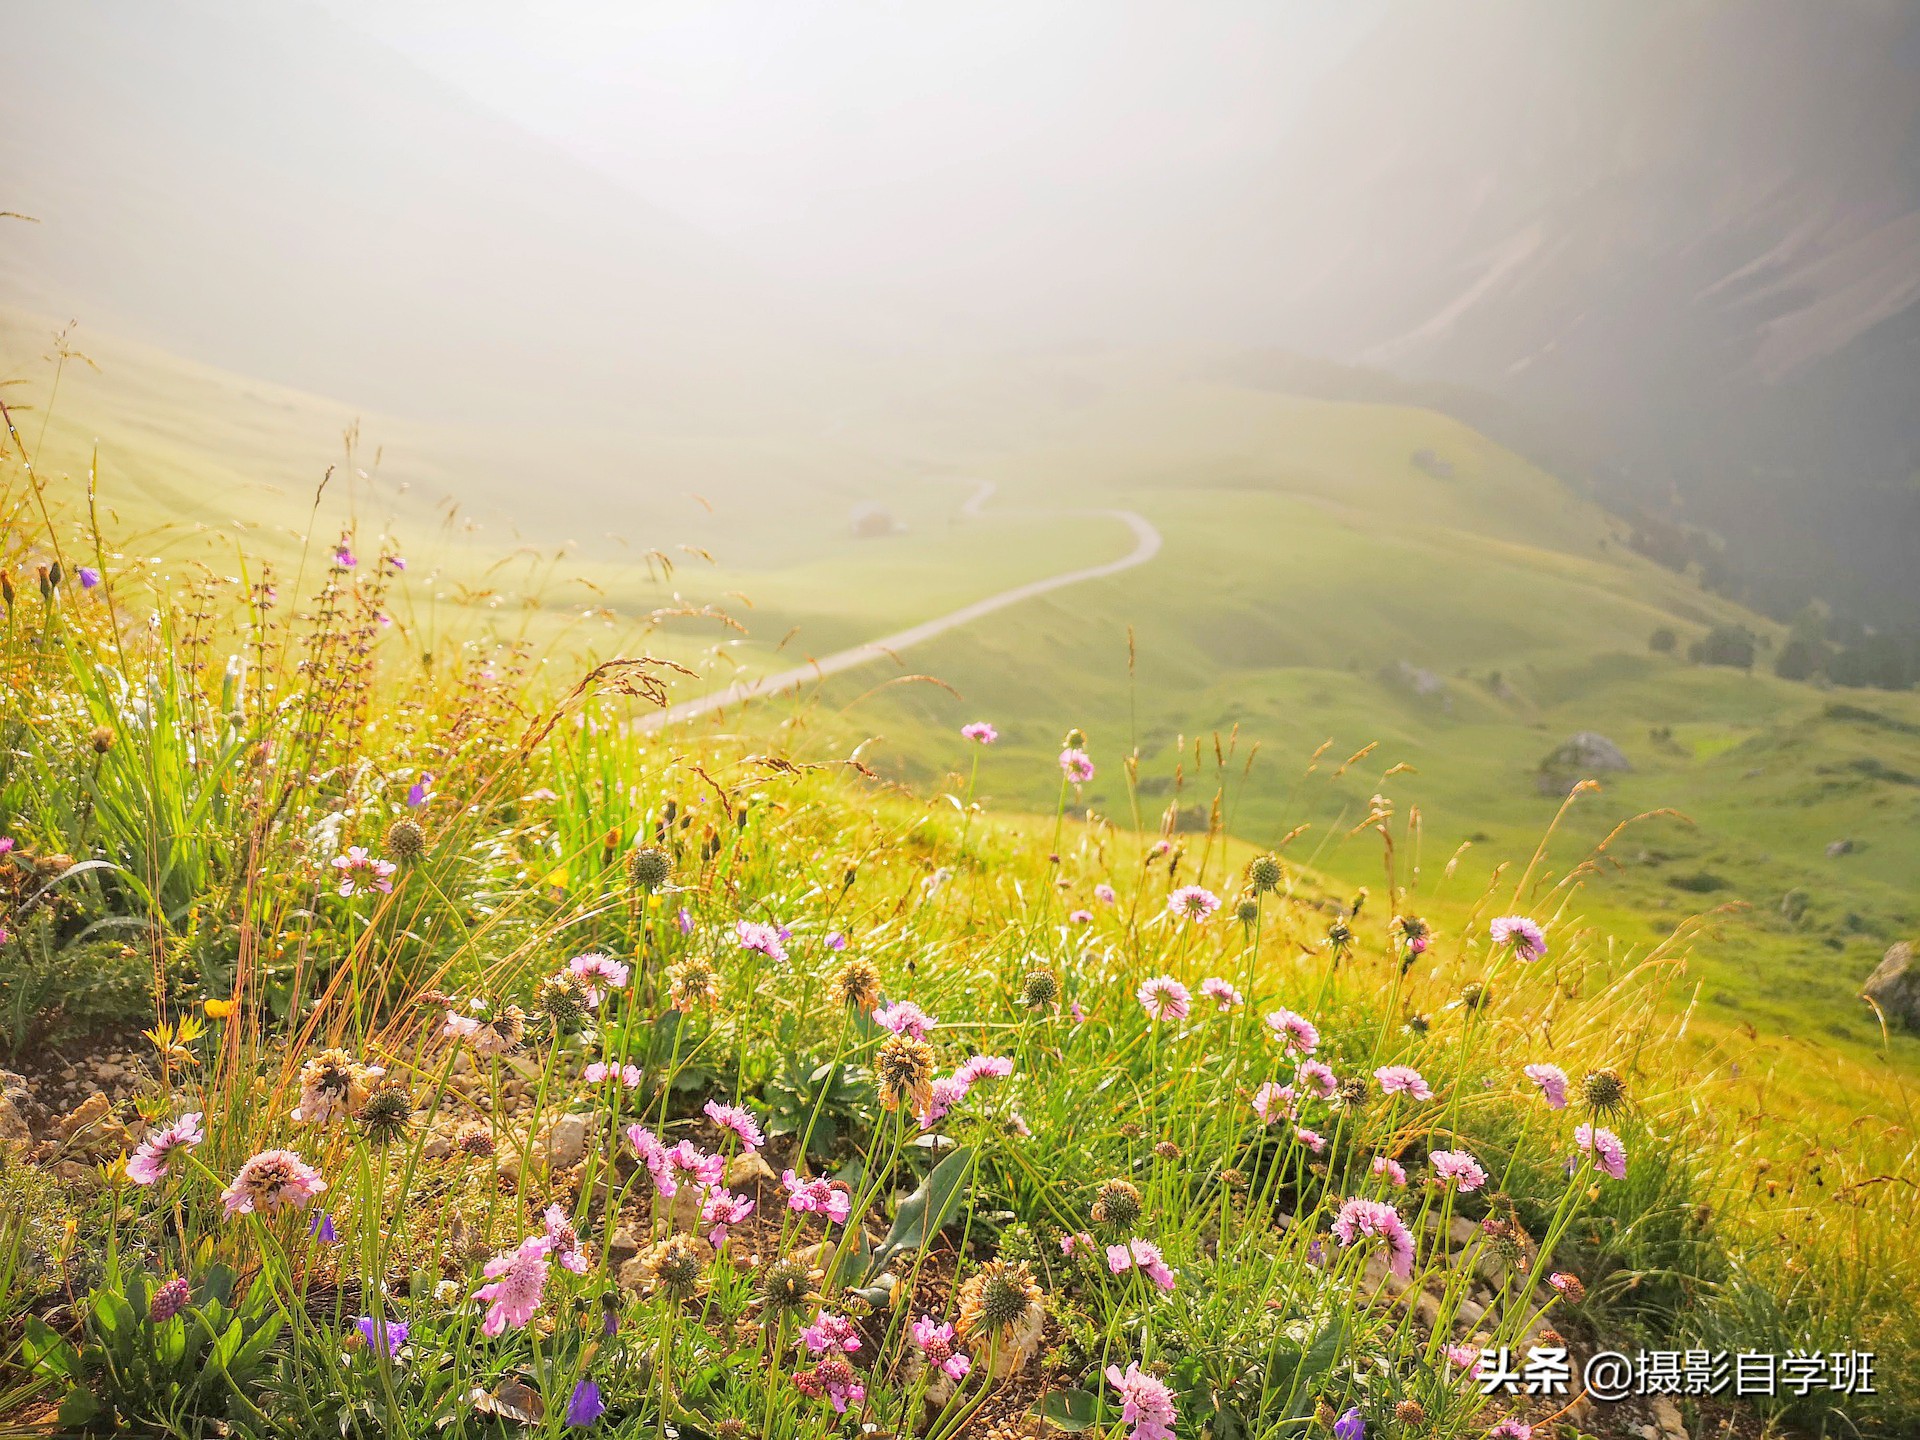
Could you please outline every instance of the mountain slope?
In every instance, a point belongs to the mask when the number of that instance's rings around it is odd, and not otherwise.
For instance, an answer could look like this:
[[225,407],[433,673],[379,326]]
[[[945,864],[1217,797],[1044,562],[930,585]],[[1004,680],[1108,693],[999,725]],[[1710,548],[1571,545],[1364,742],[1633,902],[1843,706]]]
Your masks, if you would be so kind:
[[[1920,534],[1920,369],[1909,364],[1920,260],[1920,10],[1868,0],[1671,0],[1643,6],[1540,6],[1512,0],[1402,7],[1328,84],[1299,144],[1274,171],[1291,199],[1282,251],[1290,343],[1354,361],[1486,388],[1606,437],[1614,492],[1643,505],[1662,505],[1677,485],[1690,518],[1727,531],[1773,569],[1782,604],[1811,590],[1894,621],[1920,608],[1920,575],[1895,561],[1888,521]],[[1799,530],[1831,558],[1813,573]]]
[[0,93],[0,122],[8,136],[0,207],[34,216],[38,225],[10,224],[0,260],[0,298],[173,349],[203,362],[415,418],[545,422],[565,418],[692,424],[720,412],[742,423],[784,357],[785,318],[752,277],[705,241],[552,147],[469,102],[311,5],[239,6],[189,0],[135,6],[80,0],[15,8],[8,21],[9,82]]

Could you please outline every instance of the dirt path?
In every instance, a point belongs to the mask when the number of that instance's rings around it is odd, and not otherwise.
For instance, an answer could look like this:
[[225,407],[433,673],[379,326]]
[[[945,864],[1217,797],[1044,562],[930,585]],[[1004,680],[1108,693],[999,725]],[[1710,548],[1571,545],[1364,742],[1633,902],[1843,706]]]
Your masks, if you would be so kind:
[[[1135,542],[1128,554],[1109,563],[1071,570],[1002,591],[915,626],[759,679],[734,682],[722,690],[674,705],[642,719],[641,729],[652,732],[730,705],[793,691],[810,682],[884,659],[1002,609],[1059,589],[1122,572],[1151,560],[1163,546],[1159,530],[1136,511],[1114,509],[1019,511],[1021,515],[1117,519],[1132,531]],[[994,482],[982,481],[961,508],[963,518],[981,518],[981,508],[996,490]]]

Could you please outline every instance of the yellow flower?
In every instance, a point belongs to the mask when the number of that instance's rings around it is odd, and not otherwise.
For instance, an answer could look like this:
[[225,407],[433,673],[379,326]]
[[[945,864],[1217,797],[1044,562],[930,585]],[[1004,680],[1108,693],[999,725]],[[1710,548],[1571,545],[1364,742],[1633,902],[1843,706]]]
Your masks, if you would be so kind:
[[153,1044],[165,1060],[186,1064],[198,1064],[198,1057],[191,1052],[191,1045],[205,1033],[205,1027],[198,1017],[188,1015],[181,1018],[177,1023],[159,1022],[151,1029],[142,1032]]
[[211,1019],[222,1020],[230,1018],[237,1011],[237,1001],[231,998],[221,999],[208,998],[204,1003],[204,1011]]

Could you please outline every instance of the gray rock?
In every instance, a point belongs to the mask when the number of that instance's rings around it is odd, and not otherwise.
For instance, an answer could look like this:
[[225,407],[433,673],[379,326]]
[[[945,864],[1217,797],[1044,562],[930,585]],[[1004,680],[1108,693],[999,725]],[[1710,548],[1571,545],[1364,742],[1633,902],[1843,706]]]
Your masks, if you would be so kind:
[[566,1169],[579,1164],[584,1157],[587,1126],[585,1117],[578,1114],[564,1114],[554,1121],[547,1134],[546,1144],[549,1166],[554,1170]]
[[1863,985],[1861,997],[1871,1002],[1889,1022],[1920,1032],[1920,965],[1916,964],[1913,944],[1903,941],[1891,946]]
[[1827,858],[1838,858],[1852,853],[1856,847],[1853,840],[1849,838],[1842,838],[1829,843],[1825,848],[1825,854]]
[[1603,774],[1629,772],[1634,768],[1618,746],[1607,737],[1596,732],[1580,731],[1571,736],[1541,761],[1537,773],[1537,784],[1542,794],[1565,796],[1581,780]]
[[1381,682],[1391,688],[1435,706],[1443,712],[1450,713],[1452,709],[1452,697],[1445,680],[1432,671],[1416,666],[1403,659],[1385,667],[1378,673]]

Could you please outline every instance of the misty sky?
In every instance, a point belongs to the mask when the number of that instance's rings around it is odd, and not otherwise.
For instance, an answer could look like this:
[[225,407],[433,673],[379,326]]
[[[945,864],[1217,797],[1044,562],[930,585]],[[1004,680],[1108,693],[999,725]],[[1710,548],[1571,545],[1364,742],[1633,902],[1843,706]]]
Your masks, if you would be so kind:
[[1236,0],[1199,6],[1060,0],[1006,4],[790,4],[772,0],[677,5],[609,3],[533,7],[504,0],[324,0],[337,16],[390,44],[449,83],[596,164],[648,200],[721,237],[775,275],[840,294],[851,304],[963,310],[991,294],[1016,307],[1052,301],[1033,284],[1080,289],[1090,310],[1132,284],[1166,287],[1169,256],[1204,252],[1207,228],[1229,223],[1221,202],[1286,132],[1315,79],[1378,19],[1378,3]]

